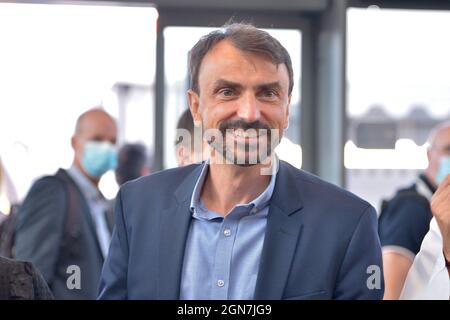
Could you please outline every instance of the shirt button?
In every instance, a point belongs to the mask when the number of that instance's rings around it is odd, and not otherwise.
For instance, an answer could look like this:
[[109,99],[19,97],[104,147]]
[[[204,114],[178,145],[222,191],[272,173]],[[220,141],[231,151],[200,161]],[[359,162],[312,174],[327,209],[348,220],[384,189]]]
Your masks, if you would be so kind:
[[223,280],[218,280],[217,283],[218,288],[219,287],[223,287],[225,283]]
[[229,229],[225,229],[224,232],[223,232],[226,237],[229,237],[231,234],[231,230]]

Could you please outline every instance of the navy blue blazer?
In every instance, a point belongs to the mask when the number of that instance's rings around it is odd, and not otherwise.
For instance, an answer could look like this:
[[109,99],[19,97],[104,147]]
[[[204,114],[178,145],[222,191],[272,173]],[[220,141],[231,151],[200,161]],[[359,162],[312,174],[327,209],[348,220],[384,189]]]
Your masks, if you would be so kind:
[[[377,229],[377,216],[374,208],[358,197],[313,175],[297,169],[281,160],[275,187],[270,204],[265,237],[254,299],[382,299],[384,291],[381,250]],[[126,184],[120,190],[116,199],[116,224],[108,257],[104,263],[99,290],[99,299],[179,299],[182,268],[186,240],[191,220],[190,201],[194,186],[203,166],[199,164],[162,171]]]

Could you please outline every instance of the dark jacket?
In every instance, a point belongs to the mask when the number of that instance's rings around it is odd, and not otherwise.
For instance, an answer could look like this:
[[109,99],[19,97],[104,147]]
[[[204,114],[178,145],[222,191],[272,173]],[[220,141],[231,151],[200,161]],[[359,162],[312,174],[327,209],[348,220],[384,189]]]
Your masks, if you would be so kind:
[[379,235],[382,246],[394,246],[401,247],[409,251],[412,258],[419,252],[423,239],[429,230],[430,222],[433,216],[431,211],[430,200],[436,189],[423,173],[421,174],[413,185],[407,188],[398,190],[392,199],[383,203],[379,219]]
[[[265,236],[254,299],[382,299],[384,291],[380,242],[377,233],[377,216],[374,208],[356,196],[301,170],[295,168],[281,160],[275,186],[270,203]],[[181,278],[186,241],[192,216],[190,202],[194,186],[202,170],[202,165],[193,165],[185,167],[167,170],[124,184],[116,198],[116,228],[114,232],[108,257],[103,267],[99,299],[179,299]],[[378,278],[378,284],[372,280]]]
[[[15,238],[15,256],[19,259],[32,262],[42,274],[52,291],[56,299],[95,299],[102,266],[104,259],[99,245],[95,227],[87,201],[78,187],[66,171],[61,169],[53,176],[48,176],[40,179],[34,183],[18,213]],[[81,283],[81,288],[68,289],[67,281],[73,273],[71,265],[79,267]]]
[[0,300],[18,300],[23,299],[30,300],[34,299],[38,300],[49,299],[53,299],[52,294],[45,281],[40,274],[31,263],[27,262],[16,261],[2,257],[0,257]]

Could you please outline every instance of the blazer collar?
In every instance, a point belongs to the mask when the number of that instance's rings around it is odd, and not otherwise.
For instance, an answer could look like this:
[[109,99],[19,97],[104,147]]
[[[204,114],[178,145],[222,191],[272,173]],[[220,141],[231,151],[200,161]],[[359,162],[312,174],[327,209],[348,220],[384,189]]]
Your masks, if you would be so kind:
[[181,183],[175,191],[174,195],[176,199],[179,204],[183,203],[186,201],[191,201],[192,193],[199,178],[205,166],[207,165],[205,161],[204,163],[192,165],[193,169]]
[[279,165],[275,187],[271,201],[271,206],[275,206],[278,207],[280,212],[284,214],[289,215],[303,208],[303,202],[301,197],[301,193],[299,189],[298,183],[296,176],[298,176],[297,170],[290,165],[285,162],[280,160]]

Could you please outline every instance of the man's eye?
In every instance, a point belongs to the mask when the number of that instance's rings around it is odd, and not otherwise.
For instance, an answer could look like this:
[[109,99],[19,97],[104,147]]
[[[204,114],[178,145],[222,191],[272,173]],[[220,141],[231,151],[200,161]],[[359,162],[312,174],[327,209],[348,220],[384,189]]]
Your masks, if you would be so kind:
[[220,90],[219,91],[219,95],[220,93],[223,97],[224,96],[228,97],[233,95],[234,93],[232,89],[222,89]]
[[277,96],[276,92],[272,90],[267,90],[269,91],[264,91],[263,94],[263,96],[268,98],[272,98]]

